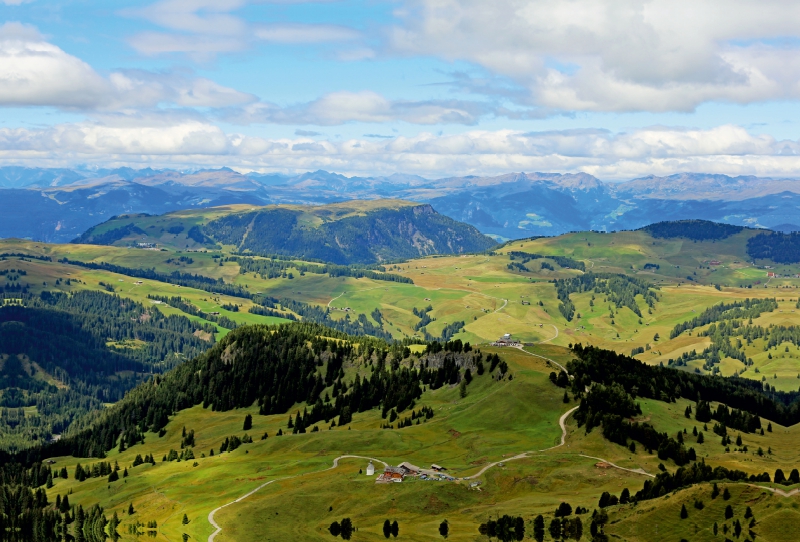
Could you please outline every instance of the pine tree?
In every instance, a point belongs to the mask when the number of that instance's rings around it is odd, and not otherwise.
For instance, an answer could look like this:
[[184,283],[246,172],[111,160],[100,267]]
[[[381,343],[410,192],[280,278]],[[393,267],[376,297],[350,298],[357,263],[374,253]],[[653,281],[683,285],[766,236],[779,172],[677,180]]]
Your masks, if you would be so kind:
[[726,487],[723,492],[723,499],[727,501],[728,500],[731,498],[731,495],[728,488]]
[[448,538],[449,530],[449,525],[446,519],[441,522],[441,523],[439,527],[439,533],[444,539]]
[[189,524],[189,520],[187,515],[185,513],[182,520],[182,524],[184,525],[188,525]]
[[245,417],[243,425],[243,430],[247,431],[248,430],[252,429],[252,415],[248,413]]
[[391,527],[391,532],[392,536],[396,538],[399,534],[399,525],[396,519],[392,524]]
[[731,505],[727,505],[725,509],[725,520],[733,518],[734,515],[733,510]]
[[680,514],[681,519],[686,519],[690,516],[688,516],[688,511],[685,506],[685,504],[683,504],[681,509]]
[[341,534],[342,539],[346,540],[350,539],[354,530],[352,523],[350,518],[344,518],[340,523],[341,531],[340,536]]
[[133,515],[135,512],[134,507],[132,503],[130,503],[129,506],[128,511],[128,515]]
[[389,520],[390,519],[386,519],[383,525],[383,533],[386,539],[390,538],[391,534],[391,524]]

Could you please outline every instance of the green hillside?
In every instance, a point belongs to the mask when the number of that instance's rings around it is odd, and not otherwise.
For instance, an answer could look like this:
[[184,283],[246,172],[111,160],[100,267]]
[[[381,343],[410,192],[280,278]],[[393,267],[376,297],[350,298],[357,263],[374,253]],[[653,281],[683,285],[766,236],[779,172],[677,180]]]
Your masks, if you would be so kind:
[[[296,324],[281,328],[243,328],[228,335],[208,353],[174,370],[153,386],[142,387],[107,412],[89,429],[43,450],[44,455],[82,450],[81,457],[55,456],[53,471],[66,470],[67,477],[56,476],[46,494],[51,502],[68,494],[71,505],[100,505],[107,517],[116,512],[122,523],[116,529],[124,540],[133,540],[132,529],[164,541],[180,537],[206,540],[218,530],[208,520],[209,512],[232,502],[212,515],[219,531],[214,540],[331,540],[329,525],[348,517],[358,530],[353,540],[381,540],[384,520],[398,521],[401,536],[414,540],[441,540],[438,527],[447,519],[450,540],[481,540],[480,527],[505,515],[521,517],[528,537],[536,539],[537,516],[545,523],[542,540],[553,540],[553,521],[559,534],[580,527],[587,540],[593,530],[628,540],[653,540],[635,519],[643,513],[659,526],[660,540],[714,540],[713,526],[733,532],[737,519],[750,540],[750,531],[767,540],[791,540],[784,522],[796,519],[797,512],[773,488],[788,492],[800,486],[790,471],[798,460],[795,431],[760,417],[764,435],[731,422],[726,431],[735,444],[724,445],[709,427],[723,419],[714,402],[710,420],[701,417],[697,402],[683,396],[729,386],[729,393],[757,396],[760,392],[710,377],[661,383],[655,369],[600,351],[567,351],[554,347],[537,347],[529,353],[513,349],[471,349],[452,343],[412,354],[372,339],[349,338],[323,328]],[[453,480],[433,481],[409,477],[401,484],[382,485],[364,474],[370,457],[380,473],[384,464],[444,465]],[[120,466],[119,478],[106,474],[75,479],[78,462],[84,468],[103,463]],[[273,412],[264,410],[265,398],[292,388],[299,393]],[[575,380],[565,390],[552,382],[556,362],[565,363]],[[366,382],[386,387],[373,407],[363,401]],[[639,407],[633,427],[618,423],[627,403]],[[445,375],[448,358],[456,364],[455,380],[467,382],[466,369],[473,375],[467,385],[450,384]],[[629,394],[651,381],[660,383],[633,401]],[[562,501],[571,505],[566,524],[555,514]],[[401,389],[409,390],[415,400],[400,408]],[[776,468],[786,472],[787,483],[775,483]],[[433,412],[400,427],[414,412]],[[764,396],[760,403],[767,410],[780,403]],[[419,394],[406,384],[420,382]],[[681,519],[681,507],[687,507],[688,519]],[[695,430],[707,435],[702,443]]]
[[[130,391],[125,398],[79,418],[57,443],[41,448],[16,437],[17,460],[32,468],[21,487],[46,490],[49,504],[35,509],[51,513],[57,496],[83,508],[86,533],[117,512],[117,532],[126,540],[149,533],[157,540],[207,539],[220,527],[214,540],[332,540],[329,525],[348,517],[356,528],[352,540],[384,540],[384,521],[399,522],[399,538],[436,541],[446,519],[451,540],[487,540],[491,522],[522,519],[527,537],[537,539],[540,514],[546,541],[582,529],[584,539],[594,539],[653,540],[639,518],[659,526],[659,540],[710,540],[739,539],[792,540],[793,489],[800,489],[797,404],[800,368],[798,266],[748,258],[748,241],[761,233],[755,230],[721,231],[696,240],[669,228],[658,237],[645,230],[610,234],[588,232],[514,242],[484,254],[430,256],[370,268],[324,264],[297,258],[242,255],[229,245],[188,250],[166,244],[154,250],[126,246],[54,245],[9,239],[0,243],[0,286],[11,338],[23,312],[62,310],[44,305],[51,295],[62,305],[92,294],[124,308],[118,321],[133,321],[126,310],[151,315],[153,324],[172,315],[191,323],[207,351]],[[6,379],[20,391],[3,391],[0,402],[29,395],[57,371],[45,368],[47,349],[31,343],[3,360]],[[455,480],[431,481],[410,477],[400,484],[380,485],[364,474],[370,457],[380,473],[384,464],[444,465]],[[85,337],[68,329],[61,337],[87,342],[98,359],[124,354],[133,363],[157,344],[156,340]],[[2,407],[3,434],[15,435],[21,418],[17,409]],[[35,407],[23,406],[27,428],[49,421]],[[506,332],[527,346],[499,349],[489,345]],[[39,325],[42,346],[60,341],[57,329]],[[162,363],[134,371],[141,378],[168,368]],[[566,521],[554,516],[561,501],[572,506]],[[97,474],[74,478],[78,463]],[[178,342],[158,351],[173,360]],[[256,325],[292,321],[282,328]],[[66,529],[76,534],[76,519]]]
[[395,200],[363,201],[314,207],[300,206],[271,206],[260,208],[237,206],[198,211],[184,211],[156,217],[141,215],[127,215],[114,218],[86,232],[74,241],[80,243],[125,246],[138,244],[182,248],[225,246],[236,252],[265,256],[280,255],[329,262],[337,264],[371,264],[436,254],[451,254],[482,251],[492,247],[495,243],[472,226],[458,222],[435,212],[430,206]]

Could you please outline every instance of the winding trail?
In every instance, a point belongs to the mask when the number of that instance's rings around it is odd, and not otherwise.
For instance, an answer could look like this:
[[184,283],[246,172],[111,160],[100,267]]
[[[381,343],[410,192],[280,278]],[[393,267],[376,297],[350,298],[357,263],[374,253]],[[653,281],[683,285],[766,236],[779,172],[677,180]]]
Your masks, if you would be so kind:
[[578,454],[582,457],[596,460],[604,463],[610,466],[610,467],[625,471],[650,477],[655,478],[656,476],[647,472],[640,468],[636,469],[631,469],[619,466],[604,459],[583,454]]
[[222,509],[234,504],[241,502],[270,484],[303,476],[310,474],[314,474],[336,469],[339,465],[339,460],[348,458],[365,459],[384,465],[384,467],[389,466],[386,462],[370,457],[355,455],[343,455],[334,459],[331,467],[317,471],[314,471],[276,479],[265,483],[232,501],[218,507],[211,511],[208,515],[208,522],[216,529],[208,538],[208,542],[213,542],[216,536],[222,531],[222,527],[214,521],[214,515]]
[[527,458],[531,454],[544,452],[563,446],[565,442],[567,432],[566,427],[566,420],[573,412],[579,408],[577,405],[562,415],[559,420],[559,425],[562,431],[560,443],[551,447],[543,449],[524,452],[512,457],[486,465],[477,474],[462,478],[465,480],[475,479],[483,474],[488,470],[502,463]]
[[748,486],[769,491],[777,495],[784,497],[791,497],[800,494],[800,488],[796,488],[791,490],[787,492],[780,489],[771,487],[755,485],[756,484],[746,484]]
[[333,298],[328,302],[327,307],[330,308],[332,302],[342,297],[346,292],[343,291],[340,295],[335,298]]
[[548,339],[539,342],[538,344],[544,344],[554,340],[559,337],[559,331],[556,325],[552,324],[548,324],[546,325],[551,325],[554,329],[556,334],[552,337]]
[[[555,365],[569,375],[568,371],[564,366],[552,359],[536,354],[526,351],[522,345],[513,347],[524,353],[547,361]],[[557,327],[556,330],[557,332]]]

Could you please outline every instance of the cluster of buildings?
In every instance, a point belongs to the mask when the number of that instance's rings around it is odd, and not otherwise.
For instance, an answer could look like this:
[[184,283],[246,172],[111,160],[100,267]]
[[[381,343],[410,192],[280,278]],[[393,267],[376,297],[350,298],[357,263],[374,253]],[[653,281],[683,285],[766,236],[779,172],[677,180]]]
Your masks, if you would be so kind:
[[502,347],[506,347],[510,346],[512,347],[516,347],[520,345],[520,341],[512,338],[511,334],[506,333],[502,337],[491,343],[491,346]]
[[[449,480],[454,480],[454,478],[443,473],[447,468],[434,464],[431,465],[430,469],[423,469],[408,462],[404,462],[395,467],[386,466],[384,470],[376,479],[376,483],[400,483],[408,476],[418,477],[424,480],[439,478]],[[374,475],[374,466],[370,461],[366,471],[368,477]]]
[[767,277],[770,278],[800,278],[800,274],[782,275],[775,272],[769,271],[771,272],[767,272]]

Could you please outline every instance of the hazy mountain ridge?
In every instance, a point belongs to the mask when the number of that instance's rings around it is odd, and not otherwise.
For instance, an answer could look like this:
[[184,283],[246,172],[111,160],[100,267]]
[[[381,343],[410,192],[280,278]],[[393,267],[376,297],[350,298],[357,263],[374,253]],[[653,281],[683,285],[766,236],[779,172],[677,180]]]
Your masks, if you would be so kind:
[[116,215],[141,212],[153,214],[218,205],[240,204],[323,204],[358,199],[399,198],[433,205],[439,212],[472,225],[493,236],[510,239],[587,229],[606,230],[636,229],[657,220],[702,218],[746,226],[768,227],[793,225],[800,200],[800,179],[778,179],[697,173],[682,173],[664,177],[649,176],[618,183],[606,182],[588,174],[512,173],[496,176],[467,176],[429,180],[415,175],[399,174],[369,177],[347,176],[321,170],[297,175],[248,173],[243,175],[228,168],[190,172],[123,168],[92,171],[83,170],[0,167],[0,186],[6,189],[0,202],[0,237],[23,237],[52,242],[67,242],[92,226]]

